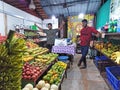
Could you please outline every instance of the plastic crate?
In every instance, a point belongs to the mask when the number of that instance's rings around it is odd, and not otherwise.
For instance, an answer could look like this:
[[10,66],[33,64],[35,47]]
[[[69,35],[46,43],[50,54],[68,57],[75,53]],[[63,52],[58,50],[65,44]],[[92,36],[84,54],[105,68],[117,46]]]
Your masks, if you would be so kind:
[[106,67],[106,70],[107,78],[110,84],[113,88],[115,90],[120,90],[120,80],[117,79],[117,76],[120,76],[120,66],[114,66],[112,67]]
[[95,60],[107,60],[110,59],[105,56],[97,56],[96,55]]
[[70,57],[66,56],[60,56],[58,57],[59,61],[63,61],[64,62],[68,61],[68,58]]
[[96,56],[94,60],[94,63],[99,70],[101,72],[105,71],[105,67],[111,66],[111,62],[110,62],[109,58],[108,58],[105,56]]
[[96,56],[94,60],[95,65],[98,67],[100,66],[98,65],[104,63],[108,63],[108,61],[109,59],[105,56]]

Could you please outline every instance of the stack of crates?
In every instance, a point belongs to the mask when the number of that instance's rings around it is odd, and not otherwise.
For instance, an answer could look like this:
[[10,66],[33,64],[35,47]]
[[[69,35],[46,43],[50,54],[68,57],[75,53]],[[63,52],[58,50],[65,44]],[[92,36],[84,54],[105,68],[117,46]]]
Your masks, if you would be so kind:
[[99,70],[100,72],[105,71],[105,67],[106,67],[111,65],[110,61],[107,57],[103,55],[104,56],[96,56],[94,60],[94,63]]
[[113,87],[113,90],[120,90],[120,66],[114,66],[110,67],[106,67],[105,70],[106,68],[106,73],[109,84]]

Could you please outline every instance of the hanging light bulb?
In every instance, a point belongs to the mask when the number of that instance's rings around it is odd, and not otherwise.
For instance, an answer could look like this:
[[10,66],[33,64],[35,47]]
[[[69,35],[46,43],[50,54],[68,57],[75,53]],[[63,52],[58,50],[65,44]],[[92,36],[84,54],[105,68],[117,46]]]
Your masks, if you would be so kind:
[[35,5],[33,1],[34,0],[31,0],[30,4],[29,5],[29,9],[35,9]]
[[78,16],[78,18],[83,19],[84,18],[84,14],[82,13],[81,12]]

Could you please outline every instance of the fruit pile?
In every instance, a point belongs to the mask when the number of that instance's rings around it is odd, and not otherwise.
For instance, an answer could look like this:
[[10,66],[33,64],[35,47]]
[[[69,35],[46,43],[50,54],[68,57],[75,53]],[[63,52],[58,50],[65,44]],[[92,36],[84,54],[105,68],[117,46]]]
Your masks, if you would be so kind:
[[27,37],[32,37],[38,35],[34,32],[30,31],[31,32],[25,31],[24,35]]
[[37,87],[33,88],[33,85],[29,83],[26,85],[25,86],[22,90],[58,90],[58,86],[54,84],[50,85],[49,83],[45,83],[45,81],[44,80],[40,80],[36,86]]
[[[44,75],[43,80],[40,80],[36,85],[34,89],[33,86],[33,85],[29,83],[26,85],[25,86],[22,90],[58,90],[58,85],[60,82],[63,76],[62,77],[64,70],[65,72],[65,70],[67,66],[67,64],[63,62],[59,61],[56,63],[55,63],[45,76]],[[29,70],[30,66],[29,68],[30,64],[29,66],[28,63],[24,65],[26,66],[23,68],[27,68],[26,69],[25,71],[29,71],[29,72],[26,72],[27,75],[30,75],[30,72],[32,72],[33,70],[30,71],[30,69]],[[34,74],[36,73],[35,71]],[[29,78],[28,76],[27,78]],[[28,68],[28,70],[27,69]]]
[[96,42],[95,48],[99,50],[104,54],[110,58],[118,64],[120,64],[120,45],[116,45],[112,44],[109,42],[107,43],[102,43],[102,48],[100,48],[101,45],[97,43]]
[[0,44],[0,69],[1,67],[0,74],[0,90],[21,90],[21,83],[22,67],[23,67],[22,58],[23,53],[26,51],[26,47],[25,40],[21,38],[14,37],[14,33],[8,36],[10,37],[6,40],[5,44]]
[[35,61],[30,64],[33,66],[39,67],[41,70],[44,70],[49,66],[44,63],[37,61]]
[[26,46],[27,44],[28,48],[34,48],[39,47],[39,46],[31,41],[26,41]]
[[27,50],[28,53],[34,56],[43,54],[47,52],[49,50],[47,48],[37,47],[35,48],[31,48]]
[[118,64],[120,64],[120,51],[116,51],[118,52],[113,52],[111,55],[111,59],[113,60]]
[[56,63],[55,63],[45,76],[43,78],[44,81],[51,84],[56,84],[57,86],[60,82],[63,76],[62,77],[64,70],[65,72],[65,70],[67,66],[67,64],[63,62],[59,61]]
[[5,36],[0,36],[0,43],[2,43],[6,41],[7,37]]
[[95,48],[99,50],[103,49],[104,47],[104,43],[102,42],[95,42],[94,45]]
[[39,68],[41,67],[30,65],[30,64],[26,62],[23,67],[23,71],[22,76],[23,79],[31,80],[35,81],[39,76],[42,72],[43,71]]
[[49,85],[51,84],[45,82],[44,80],[40,80],[36,86],[36,88],[38,88],[40,90],[58,90],[58,86],[54,84]]
[[34,59],[34,57],[37,57],[35,56],[40,55],[45,53],[49,50],[47,48],[37,47],[35,48],[28,48],[26,52],[24,53],[23,58],[24,61],[29,61]]
[[103,48],[101,51],[106,55],[109,57],[111,57],[111,54],[117,51],[120,51],[120,46],[118,45],[111,45],[111,46],[107,48]]
[[35,58],[35,60],[46,64],[48,65],[58,57],[58,54],[50,53],[49,54],[39,55]]

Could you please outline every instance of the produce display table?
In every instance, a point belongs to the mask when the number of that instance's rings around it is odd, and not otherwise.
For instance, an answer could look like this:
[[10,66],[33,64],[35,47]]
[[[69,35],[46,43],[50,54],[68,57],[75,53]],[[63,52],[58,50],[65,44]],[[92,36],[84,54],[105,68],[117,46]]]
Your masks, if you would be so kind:
[[115,62],[108,57],[108,56],[99,50],[95,48],[95,49],[99,54],[98,53],[99,56],[103,55],[107,57],[108,58],[109,58],[108,60],[110,61],[112,66],[114,65],[115,66],[120,66],[120,65]]
[[76,49],[74,45],[68,45],[66,46],[53,46],[52,48],[52,52],[55,53],[61,53],[68,54],[75,55],[76,51]]
[[52,64],[49,64],[45,70],[43,70],[41,74],[34,80],[22,79],[22,89],[26,84],[30,83],[34,86],[37,85],[35,84],[39,82],[38,81],[42,79],[42,78],[47,72],[48,70],[49,72],[49,68],[50,69],[53,64],[54,66],[55,61],[56,63],[56,58],[55,60],[50,63]]
[[58,89],[61,90],[61,85],[65,77],[66,79],[67,77],[67,67],[62,76],[62,78],[60,84],[58,85]]
[[73,63],[73,59],[76,52],[76,48],[75,45],[71,44],[73,45],[61,46],[53,46],[52,49],[52,53],[65,54],[67,54],[70,58],[71,65]]
[[[108,58],[109,58],[108,61],[109,61],[109,65],[107,67],[116,66],[120,66],[120,64],[118,64],[111,59],[105,54],[102,52],[101,51],[101,50],[95,48],[95,49],[98,53],[99,56],[103,55],[107,57]],[[112,90],[113,88],[111,85],[115,83],[110,84],[112,83],[108,80],[110,78],[107,78],[108,73],[107,75],[106,69],[105,72],[100,72],[101,75],[105,81],[108,86],[109,86],[110,90]],[[101,66],[102,67],[103,67],[106,68],[105,67],[102,63]],[[115,90],[119,90],[120,89],[113,89]]]

